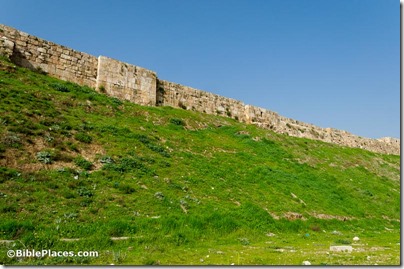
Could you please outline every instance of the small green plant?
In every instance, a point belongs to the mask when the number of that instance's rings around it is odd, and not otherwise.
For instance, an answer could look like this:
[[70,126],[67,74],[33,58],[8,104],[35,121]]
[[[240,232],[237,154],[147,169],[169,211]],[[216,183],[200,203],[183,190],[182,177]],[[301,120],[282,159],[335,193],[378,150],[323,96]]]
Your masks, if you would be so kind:
[[249,245],[250,243],[249,239],[247,238],[239,238],[240,243],[243,245]]
[[74,163],[79,167],[85,170],[91,170],[92,166],[93,166],[92,162],[89,161],[80,156],[81,157],[78,157],[74,159]]
[[70,91],[68,87],[66,85],[59,83],[54,83],[50,84],[51,87],[56,90],[62,92],[68,92]]
[[112,98],[111,100],[113,105],[116,107],[121,106],[122,105],[122,101],[120,99],[116,98]]
[[75,139],[81,142],[86,143],[88,144],[92,142],[92,137],[89,135],[83,132],[80,132],[75,135]]
[[46,151],[40,151],[42,152],[38,152],[36,155],[37,160],[45,164],[51,164],[53,162],[52,158],[52,154],[50,152]]
[[106,93],[106,89],[104,85],[100,85],[98,88],[101,93]]
[[21,146],[21,139],[19,135],[13,132],[8,132],[2,139],[2,143],[7,146],[17,148]]
[[131,194],[135,192],[136,191],[135,188],[127,184],[118,184],[117,187],[119,190],[126,194]]
[[117,237],[122,236],[126,233],[134,233],[136,232],[136,228],[132,225],[130,225],[127,221],[121,220],[114,220],[109,223],[108,230],[108,234],[111,236]]
[[80,196],[89,198],[93,196],[94,195],[93,192],[85,187],[80,187],[77,191],[78,195]]
[[39,66],[34,69],[35,72],[40,74],[43,75],[47,75],[47,73],[44,69],[43,71],[43,68]]
[[170,154],[161,146],[153,144],[146,144],[147,147],[151,150],[157,153],[158,153],[163,156],[169,158],[170,156]]
[[106,164],[110,164],[114,163],[114,161],[112,157],[108,156],[104,156],[102,157],[101,157],[99,161],[100,161],[100,163]]
[[350,240],[342,239],[338,239],[334,242],[337,244],[350,245],[351,243],[351,241]]
[[170,123],[174,124],[175,125],[181,126],[185,126],[185,122],[181,119],[173,118],[171,120],[170,118]]

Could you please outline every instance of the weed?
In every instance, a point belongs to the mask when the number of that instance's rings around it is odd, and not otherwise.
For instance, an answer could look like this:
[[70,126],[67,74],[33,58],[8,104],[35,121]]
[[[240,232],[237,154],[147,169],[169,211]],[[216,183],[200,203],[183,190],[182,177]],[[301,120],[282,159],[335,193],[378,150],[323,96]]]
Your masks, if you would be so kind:
[[49,85],[51,86],[49,87],[51,87],[56,90],[62,92],[68,92],[70,91],[68,87],[64,84],[58,83],[53,83]]
[[320,232],[321,230],[320,226],[318,225],[311,225],[310,228],[310,230],[317,232]]
[[130,224],[126,221],[122,220],[115,220],[110,222],[107,229],[108,229],[108,235],[116,237],[122,236],[126,234],[126,233],[130,233],[132,234],[136,233],[136,228],[135,226]]
[[80,156],[74,159],[74,163],[79,167],[85,170],[91,170],[91,169],[93,165],[90,161],[87,160]]
[[338,239],[334,242],[337,244],[350,245],[351,243],[351,241],[350,240],[342,239]]
[[39,74],[43,75],[47,75],[47,72],[46,71],[42,69],[43,68],[39,66],[35,68],[34,71]]
[[84,197],[90,198],[94,195],[92,191],[85,187],[80,187],[77,191],[78,195]]
[[248,238],[239,238],[240,243],[243,245],[250,245],[250,242]]
[[114,182],[113,185],[114,188],[118,189],[124,193],[126,194],[130,194],[136,191],[135,188],[128,184],[122,184],[118,182]]
[[0,166],[0,183],[2,183],[8,180],[11,180],[19,178],[21,175],[21,173],[14,169],[9,168]]
[[42,152],[37,152],[36,156],[37,160],[45,164],[50,164],[54,161],[52,160],[53,156],[52,153],[48,151],[40,151]]
[[88,144],[92,142],[92,137],[89,135],[83,132],[80,132],[75,135],[75,139],[81,142],[86,143]]
[[171,120],[170,118],[170,123],[174,124],[175,125],[181,126],[185,126],[185,122],[181,119],[173,118]]
[[99,161],[100,161],[100,163],[106,164],[110,164],[114,163],[114,161],[112,157],[108,156],[104,156],[102,157],[101,157]]

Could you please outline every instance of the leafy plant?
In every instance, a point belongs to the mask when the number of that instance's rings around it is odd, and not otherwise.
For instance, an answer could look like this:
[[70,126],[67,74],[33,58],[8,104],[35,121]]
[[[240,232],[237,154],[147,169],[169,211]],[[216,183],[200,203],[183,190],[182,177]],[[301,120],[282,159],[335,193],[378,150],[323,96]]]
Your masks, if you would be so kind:
[[81,168],[85,170],[91,170],[92,166],[93,166],[92,162],[89,161],[80,156],[81,157],[78,157],[74,159],[74,163]]
[[53,162],[52,157],[52,153],[47,151],[40,151],[42,152],[37,152],[36,156],[37,160],[45,164],[51,164]]
[[64,84],[58,83],[54,83],[50,84],[51,87],[56,90],[62,92],[68,92],[70,91],[68,87]]
[[81,196],[89,198],[93,196],[94,195],[92,191],[85,187],[80,187],[77,191],[78,195]]

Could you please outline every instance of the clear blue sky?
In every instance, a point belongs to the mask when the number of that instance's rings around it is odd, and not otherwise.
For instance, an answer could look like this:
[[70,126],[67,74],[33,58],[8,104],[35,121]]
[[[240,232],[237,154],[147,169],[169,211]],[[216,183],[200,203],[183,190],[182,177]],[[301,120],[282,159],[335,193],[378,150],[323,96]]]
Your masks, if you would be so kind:
[[277,112],[281,115],[324,127],[331,127],[348,131],[361,136],[376,138],[385,136],[400,137],[400,4],[398,0],[176,0],[144,0],[110,1],[92,0],[48,1],[0,0],[0,22],[40,37],[96,56],[104,55],[156,71],[160,78],[236,99]]

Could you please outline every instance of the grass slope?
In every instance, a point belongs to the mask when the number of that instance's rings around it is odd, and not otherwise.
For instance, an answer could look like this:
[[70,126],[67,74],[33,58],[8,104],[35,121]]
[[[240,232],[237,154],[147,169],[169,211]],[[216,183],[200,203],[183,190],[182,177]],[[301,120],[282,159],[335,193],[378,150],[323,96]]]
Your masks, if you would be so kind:
[[[306,259],[315,264],[400,264],[400,156],[386,155],[278,134],[226,118],[165,107],[143,107],[99,94],[92,89],[61,81],[36,72],[17,67],[3,59],[0,66],[0,240],[13,240],[0,242],[0,263],[11,264],[300,264]],[[58,258],[8,258],[5,252],[10,249],[99,250],[99,258],[62,257]],[[353,244],[354,250],[351,254],[329,252],[329,245]],[[80,241],[60,241],[64,238],[80,238]],[[112,240],[111,237],[130,237],[126,240]],[[354,236],[360,236],[359,244],[351,241]]]

